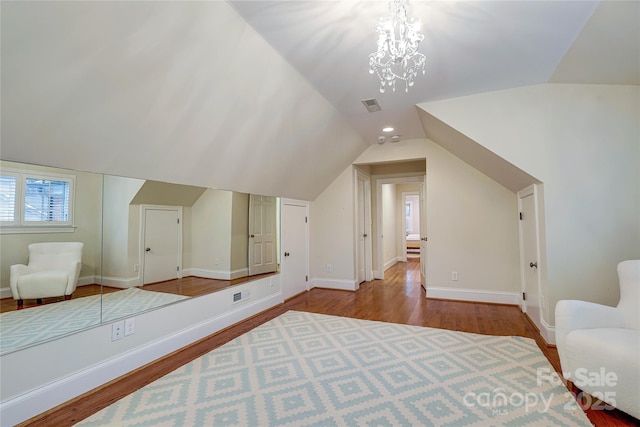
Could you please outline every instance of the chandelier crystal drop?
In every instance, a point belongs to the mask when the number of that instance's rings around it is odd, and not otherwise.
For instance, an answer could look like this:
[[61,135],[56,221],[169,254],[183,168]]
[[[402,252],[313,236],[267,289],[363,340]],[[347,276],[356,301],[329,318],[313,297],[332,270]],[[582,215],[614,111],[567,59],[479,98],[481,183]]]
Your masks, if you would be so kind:
[[391,0],[389,4],[389,16],[380,18],[375,28],[378,35],[377,46],[378,50],[369,55],[369,74],[376,74],[381,81],[380,92],[385,93],[385,86],[391,86],[394,92],[397,79],[405,81],[405,91],[408,92],[408,88],[414,84],[414,79],[420,69],[425,74],[425,56],[418,52],[418,47],[424,36],[420,31],[420,21],[415,17],[407,18],[408,0]]

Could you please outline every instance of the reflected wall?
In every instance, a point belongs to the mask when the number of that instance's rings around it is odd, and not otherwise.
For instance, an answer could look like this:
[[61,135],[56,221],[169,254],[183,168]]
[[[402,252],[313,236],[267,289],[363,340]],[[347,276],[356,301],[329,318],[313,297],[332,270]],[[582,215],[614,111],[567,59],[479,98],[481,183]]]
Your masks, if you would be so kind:
[[[128,316],[187,298],[178,292],[169,291],[159,295],[152,285],[145,282],[145,232],[145,209],[156,207],[175,208],[181,210],[179,268],[168,280],[196,277],[204,279],[226,281],[228,285],[251,279],[249,250],[253,249],[254,262],[273,257],[275,266],[260,273],[277,271],[279,264],[279,212],[265,215],[269,224],[263,224],[260,216],[252,212],[253,199],[273,199],[273,205],[277,207],[276,199],[230,191],[60,169],[0,161],[1,170],[22,170],[73,176],[75,180],[73,226],[64,230],[53,227],[26,231],[0,226],[1,235],[0,288],[3,305],[15,304],[9,286],[11,264],[28,264],[27,247],[29,243],[60,241],[82,241],[84,246],[80,279],[71,301],[56,300],[14,313],[2,313],[0,355],[122,317]],[[253,244],[251,236],[270,229],[274,239],[273,253],[269,256],[267,247]],[[6,339],[10,326],[15,336],[30,336],[28,340]],[[137,301],[129,306],[125,295],[135,294]],[[72,307],[61,317],[56,312],[62,307]],[[45,329],[57,331],[52,336],[41,332]],[[55,322],[61,323],[54,328],[49,327]]]

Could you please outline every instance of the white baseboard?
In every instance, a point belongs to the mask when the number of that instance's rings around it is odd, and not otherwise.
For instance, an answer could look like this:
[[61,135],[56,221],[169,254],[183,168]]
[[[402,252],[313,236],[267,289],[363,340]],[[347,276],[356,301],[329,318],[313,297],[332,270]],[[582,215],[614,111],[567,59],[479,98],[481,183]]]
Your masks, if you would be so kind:
[[129,278],[123,277],[107,276],[103,276],[101,279],[94,283],[102,283],[103,286],[115,287],[116,288],[126,289],[134,287],[141,285],[141,277],[139,276]]
[[462,289],[438,287],[427,286],[426,297],[433,298],[446,299],[477,302],[483,302],[503,304],[508,304],[519,305],[519,294],[515,292],[486,291],[480,290]]
[[318,287],[332,289],[353,291],[357,291],[359,288],[359,284],[354,280],[335,279],[323,278],[313,278],[311,281],[310,288]]
[[[78,279],[78,286],[82,286],[96,284],[100,283],[99,277],[91,276],[85,276]],[[2,287],[0,290],[0,298],[11,298],[12,295],[10,287]]]
[[[402,256],[398,256],[398,257],[392,259],[388,261],[384,264],[384,271],[393,266],[397,263],[402,261],[403,260]],[[375,278],[375,275],[374,276]]]
[[555,345],[556,343],[555,327],[550,325],[543,319],[541,319],[542,324],[542,328],[540,329],[540,333],[543,339],[549,344]]
[[261,312],[282,303],[282,296],[280,292],[241,306],[233,310],[207,320],[193,326],[140,347],[56,381],[11,399],[2,402],[1,406],[2,418],[1,422],[2,426],[14,425],[30,418],[143,366],[168,354]]
[[192,276],[206,278],[210,279],[225,280],[231,280],[240,278],[248,276],[249,272],[248,268],[243,268],[229,271],[223,270],[211,270],[195,268],[188,268],[183,270],[183,277]]

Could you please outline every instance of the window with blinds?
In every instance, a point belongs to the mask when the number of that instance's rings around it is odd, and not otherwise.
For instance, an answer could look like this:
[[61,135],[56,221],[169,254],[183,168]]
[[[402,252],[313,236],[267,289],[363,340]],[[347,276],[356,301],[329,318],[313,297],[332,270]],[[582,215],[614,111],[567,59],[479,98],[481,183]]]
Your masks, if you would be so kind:
[[43,175],[25,170],[1,170],[0,175],[0,223],[5,227],[11,227],[17,229],[24,229],[26,233],[30,228],[46,226],[72,226],[73,212],[73,200],[75,177],[64,175]]
[[16,174],[4,174],[0,176],[0,222],[7,224],[12,224],[17,222],[16,209],[16,205],[17,189],[19,176]]

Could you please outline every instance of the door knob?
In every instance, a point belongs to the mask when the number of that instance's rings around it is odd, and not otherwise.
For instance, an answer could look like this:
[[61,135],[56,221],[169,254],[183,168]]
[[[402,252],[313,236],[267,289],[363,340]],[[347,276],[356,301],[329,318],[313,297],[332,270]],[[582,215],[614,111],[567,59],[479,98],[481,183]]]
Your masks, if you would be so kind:
[[368,236],[365,232],[365,234],[363,234],[363,237],[366,238]]
[[533,268],[535,267],[536,268],[538,267],[537,262],[533,263],[535,262],[530,262],[530,267]]
[[284,252],[284,256],[286,257],[290,256],[290,253],[288,252]]
[[255,237],[253,233],[252,235],[251,233],[250,238],[254,238]]
[[148,252],[151,250],[148,246],[146,249],[145,247],[145,251]]

